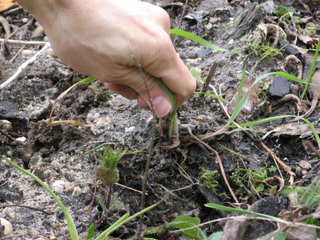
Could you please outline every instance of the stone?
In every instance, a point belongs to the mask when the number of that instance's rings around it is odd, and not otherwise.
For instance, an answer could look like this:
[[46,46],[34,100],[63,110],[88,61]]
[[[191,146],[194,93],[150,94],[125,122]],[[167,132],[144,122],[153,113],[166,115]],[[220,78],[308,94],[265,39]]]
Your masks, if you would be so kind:
[[7,236],[11,234],[12,234],[13,230],[13,227],[11,223],[7,220],[3,218],[0,218],[0,237]]

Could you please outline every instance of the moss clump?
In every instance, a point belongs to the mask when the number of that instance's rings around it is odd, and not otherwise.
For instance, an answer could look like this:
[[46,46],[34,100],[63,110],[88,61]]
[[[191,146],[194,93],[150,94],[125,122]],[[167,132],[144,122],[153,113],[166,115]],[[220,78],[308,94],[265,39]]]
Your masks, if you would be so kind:
[[213,193],[218,195],[218,190],[219,183],[216,178],[218,177],[218,171],[216,170],[210,170],[206,168],[202,167],[200,167],[200,173],[201,173],[200,177],[201,181],[201,186],[205,187],[211,190],[212,192]]
[[275,48],[272,47],[266,44],[260,44],[262,45],[257,44],[253,44],[249,46],[249,48],[253,54],[261,58],[261,59],[270,58],[276,58],[282,55],[282,53],[279,49]]

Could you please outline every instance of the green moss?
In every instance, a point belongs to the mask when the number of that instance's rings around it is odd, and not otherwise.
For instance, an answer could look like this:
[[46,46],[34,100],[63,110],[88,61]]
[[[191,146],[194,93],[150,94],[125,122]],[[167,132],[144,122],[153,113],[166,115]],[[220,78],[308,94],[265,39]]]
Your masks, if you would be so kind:
[[200,167],[200,171],[201,173],[200,177],[201,181],[201,186],[206,187],[212,191],[212,193],[217,194],[218,194],[217,187],[218,189],[219,184],[217,180],[216,179],[218,176],[218,171],[216,170],[210,170],[206,168],[202,167]]
[[264,44],[259,45],[257,44],[253,44],[249,46],[249,50],[250,49],[252,53],[261,58],[261,60],[267,58],[276,58],[282,55],[281,51],[279,49],[271,47],[271,46]]

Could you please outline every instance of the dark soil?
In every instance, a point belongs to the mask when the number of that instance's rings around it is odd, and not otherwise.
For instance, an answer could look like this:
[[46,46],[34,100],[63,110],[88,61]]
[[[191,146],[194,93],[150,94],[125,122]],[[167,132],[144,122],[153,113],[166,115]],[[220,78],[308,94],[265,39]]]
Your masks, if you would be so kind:
[[[19,78],[0,91],[0,154],[9,156],[13,160],[39,177],[53,188],[70,211],[82,239],[85,239],[87,228],[93,223],[98,233],[107,228],[126,212],[134,213],[141,210],[141,191],[149,144],[152,140],[152,125],[149,120],[152,114],[139,108],[135,102],[127,100],[104,89],[99,82],[79,86],[70,92],[56,105],[53,120],[76,120],[82,124],[59,124],[48,126],[49,115],[56,98],[65,90],[84,77],[63,64],[48,51],[25,69]],[[160,205],[145,215],[143,230],[162,225],[182,214],[199,217],[204,222],[227,216],[229,213],[212,210],[203,205],[208,202],[230,205],[235,202],[228,189],[216,159],[216,155],[190,136],[185,125],[190,126],[196,136],[215,132],[224,126],[228,118],[216,99],[194,95],[178,111],[180,123],[180,145],[172,149],[167,148],[171,143],[166,125],[158,122],[154,151],[152,155],[147,188],[146,207],[162,200]],[[252,44],[252,35],[258,24],[267,22],[266,17],[275,15],[266,11],[245,26],[237,26],[233,21],[248,9],[256,5],[256,1],[189,1],[181,24],[184,1],[162,0],[155,3],[167,10],[172,19],[172,25],[191,32],[228,49],[240,49],[242,53],[216,52],[182,38],[176,38],[176,49],[188,66],[201,68],[203,79],[207,76],[214,62],[220,62],[211,83],[229,102],[236,93],[239,81],[235,76],[241,74],[244,64],[252,68],[259,58],[250,53],[248,45]],[[270,170],[275,164],[270,154],[262,147],[261,142],[265,143],[296,175],[294,181],[299,185],[305,186],[317,175],[320,167],[318,151],[304,146],[317,146],[312,135],[302,139],[300,134],[271,134],[262,141],[261,137],[268,131],[289,121],[283,120],[266,124],[251,131],[235,131],[231,129],[205,142],[217,151],[223,163],[225,173],[242,207],[259,205],[256,211],[276,216],[289,207],[289,199],[270,192],[271,186],[265,184],[265,189],[257,194],[252,190],[246,191],[232,180],[232,174],[240,168],[256,171],[260,168],[266,169],[268,177],[279,176],[279,172]],[[12,168],[3,160],[0,164],[0,217],[7,219],[13,224],[14,232],[3,239],[70,239],[63,214],[52,198],[33,180]],[[103,212],[103,204],[107,191],[96,178],[96,169],[101,145],[128,150],[119,163],[120,183],[114,187],[111,208]],[[42,48],[39,44],[27,45],[7,42],[0,54],[0,84],[9,78],[21,64]],[[280,97],[271,97],[268,91],[264,92],[262,83],[257,91],[259,100],[254,109],[242,114],[236,121],[243,122],[280,114],[295,114],[295,103],[290,101],[275,107],[269,113],[268,106],[278,101]],[[286,52],[281,57],[263,60],[249,77],[253,79],[261,74],[283,67]],[[264,223],[257,226],[257,222],[251,222],[242,239],[254,239],[276,229],[276,225]],[[33,17],[21,9],[13,12],[4,11],[0,14],[7,18],[11,26],[17,28],[23,26],[25,17],[28,21]],[[117,239],[126,239],[136,234],[138,218],[114,232],[112,236]],[[11,38],[20,40],[47,40],[43,35],[31,39],[31,34],[37,26],[35,22]],[[218,171],[212,180],[218,184],[215,189],[208,188],[202,175],[204,169]],[[153,237],[157,239],[186,239],[180,234],[167,231]],[[202,229],[208,234],[222,230],[225,222],[205,225]],[[319,127],[319,114],[317,110],[309,117],[315,127]],[[290,175],[280,166],[287,187]],[[300,166],[301,159],[310,164],[306,169]],[[0,38],[6,37],[0,24]],[[311,21],[319,23],[316,13]],[[302,42],[297,42],[300,47],[307,48]],[[301,10],[297,14],[308,14]],[[200,83],[197,91],[203,87]],[[260,205],[261,199],[267,199]],[[283,2],[290,4],[294,1]],[[243,28],[241,33],[236,31]],[[275,6],[280,3],[274,1]],[[16,59],[10,61],[17,54]]]

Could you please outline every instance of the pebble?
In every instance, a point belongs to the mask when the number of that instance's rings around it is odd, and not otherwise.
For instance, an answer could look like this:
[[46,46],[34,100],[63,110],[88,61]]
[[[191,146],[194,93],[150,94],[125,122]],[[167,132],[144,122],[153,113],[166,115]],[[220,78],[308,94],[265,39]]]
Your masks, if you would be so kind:
[[68,183],[62,180],[57,180],[53,182],[51,187],[52,187],[53,190],[57,193],[62,193],[66,190],[67,186]]
[[304,169],[311,169],[312,166],[311,165],[309,162],[305,160],[301,160],[300,162],[299,160],[299,166]]
[[12,220],[16,220],[17,216],[16,217],[16,213],[14,209],[15,208],[9,207],[7,207],[3,209],[3,213],[4,213],[6,218],[12,221]]
[[12,130],[12,126],[11,122],[10,122],[7,120],[0,120],[0,127],[1,129],[6,131],[10,131]]
[[8,236],[8,235],[12,234],[13,230],[12,224],[7,220],[3,218],[0,218],[0,225],[2,229],[4,226],[3,232],[4,236]]
[[26,137],[23,136],[21,137],[16,138],[16,141],[24,143],[22,142],[25,142],[27,140]]
[[127,133],[132,132],[135,130],[135,126],[130,126],[132,127],[125,128],[125,132]]

